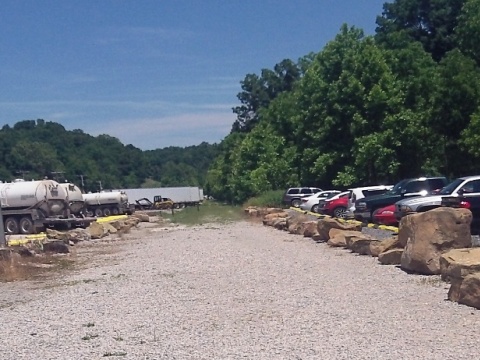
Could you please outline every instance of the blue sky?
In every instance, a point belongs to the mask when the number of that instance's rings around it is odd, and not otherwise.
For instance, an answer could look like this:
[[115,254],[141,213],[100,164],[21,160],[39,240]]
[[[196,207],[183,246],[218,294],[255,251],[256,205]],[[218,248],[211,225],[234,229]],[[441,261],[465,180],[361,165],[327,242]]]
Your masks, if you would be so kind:
[[130,0],[2,0],[2,13],[0,17],[0,126],[28,119],[41,119],[61,123],[67,130],[80,129],[91,135],[107,134],[116,137],[124,144],[131,144],[143,150],[167,147],[197,145],[203,142],[218,143],[228,134],[235,119],[231,108],[238,105],[237,93],[241,91],[240,83],[249,72],[259,74],[262,68],[271,69],[283,59],[297,60],[311,52],[319,52],[338,32],[343,22],[361,28],[368,34],[374,34],[376,16],[381,14],[384,0],[301,0],[297,1],[241,0]]

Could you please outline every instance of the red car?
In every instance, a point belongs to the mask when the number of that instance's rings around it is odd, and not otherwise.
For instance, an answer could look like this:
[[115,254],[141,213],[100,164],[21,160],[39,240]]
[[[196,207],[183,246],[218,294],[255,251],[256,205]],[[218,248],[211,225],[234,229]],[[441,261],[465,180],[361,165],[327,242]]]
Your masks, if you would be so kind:
[[329,215],[334,217],[343,218],[347,209],[348,205],[348,192],[346,195],[337,199],[330,200],[330,201],[327,199],[324,206],[320,211],[324,214]]
[[398,221],[395,216],[394,211],[395,213],[395,204],[393,204],[376,210],[373,214],[373,219],[374,223],[390,226],[396,226],[398,225]]

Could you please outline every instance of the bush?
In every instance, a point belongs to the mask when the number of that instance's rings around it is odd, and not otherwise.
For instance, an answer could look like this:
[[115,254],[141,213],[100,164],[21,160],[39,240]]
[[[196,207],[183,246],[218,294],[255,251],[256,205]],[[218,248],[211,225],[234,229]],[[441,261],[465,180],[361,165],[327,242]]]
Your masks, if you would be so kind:
[[252,206],[265,207],[283,207],[282,201],[284,190],[271,190],[249,199],[244,205],[244,207]]

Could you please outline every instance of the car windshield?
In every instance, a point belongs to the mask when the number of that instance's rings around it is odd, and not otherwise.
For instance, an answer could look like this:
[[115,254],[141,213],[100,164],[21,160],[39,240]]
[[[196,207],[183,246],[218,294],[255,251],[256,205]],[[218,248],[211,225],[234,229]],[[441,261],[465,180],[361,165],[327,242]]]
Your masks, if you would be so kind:
[[386,194],[391,195],[400,195],[405,187],[406,183],[407,185],[408,180],[403,180],[399,182],[398,182],[392,189],[386,192]]
[[465,180],[461,179],[457,179],[455,180],[443,188],[438,192],[438,194],[443,195],[449,195]]
[[325,198],[328,199],[329,199],[339,194],[340,193],[331,193]]

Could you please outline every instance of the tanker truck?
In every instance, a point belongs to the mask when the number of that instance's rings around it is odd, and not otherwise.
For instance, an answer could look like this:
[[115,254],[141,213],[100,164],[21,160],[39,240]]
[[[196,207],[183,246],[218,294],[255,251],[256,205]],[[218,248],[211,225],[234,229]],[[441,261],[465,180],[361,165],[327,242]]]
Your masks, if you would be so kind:
[[26,181],[22,179],[18,179],[10,183],[0,183],[0,199],[5,232],[8,234],[32,234],[44,230],[47,226],[52,227],[60,225],[70,227],[80,220],[74,218],[70,211],[67,192],[59,183],[53,180]]
[[60,184],[65,190],[67,194],[67,199],[69,206],[71,214],[78,216],[85,216],[86,213],[85,208],[85,203],[81,189],[73,183],[65,182]]
[[89,216],[93,215],[98,217],[114,215],[125,214],[131,214],[131,209],[128,200],[127,194],[123,191],[106,191],[102,192],[92,193],[83,194],[83,198],[85,202],[86,209]]

